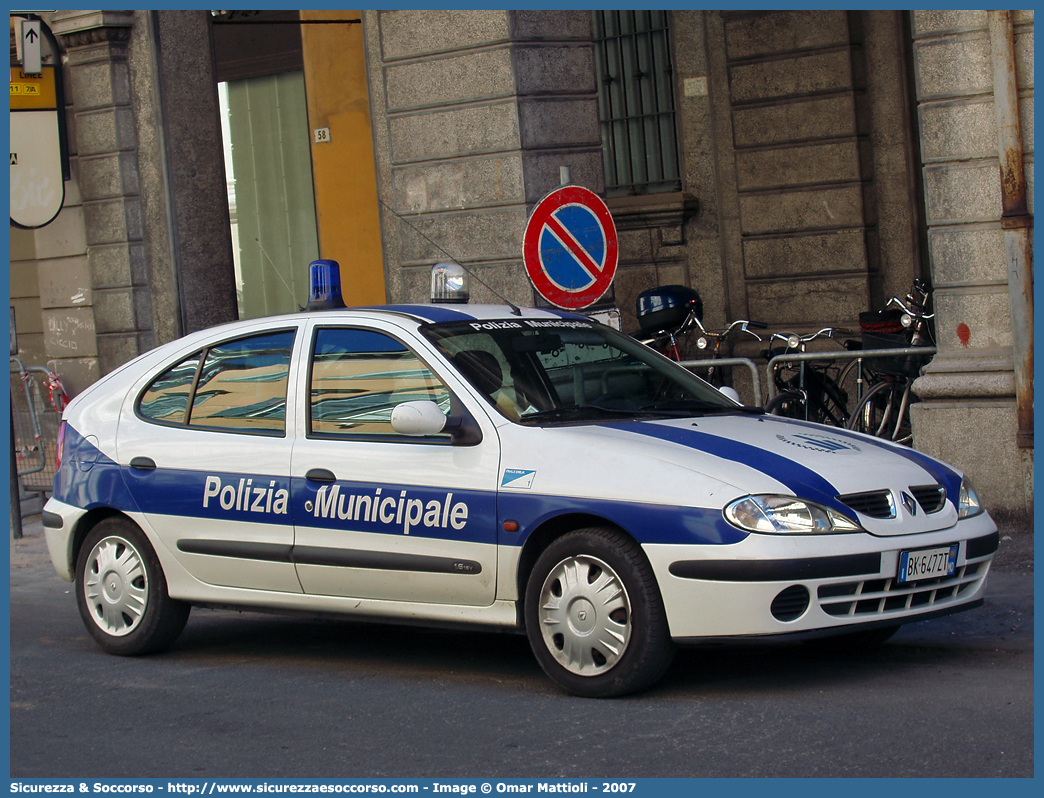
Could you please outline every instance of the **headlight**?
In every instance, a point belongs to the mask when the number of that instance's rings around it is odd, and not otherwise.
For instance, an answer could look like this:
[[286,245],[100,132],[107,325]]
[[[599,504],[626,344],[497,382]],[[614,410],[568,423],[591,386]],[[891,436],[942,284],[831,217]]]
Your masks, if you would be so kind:
[[725,519],[737,527],[748,532],[779,534],[820,534],[843,533],[862,531],[856,522],[829,508],[793,497],[766,495],[742,497],[730,503],[724,510]]
[[964,476],[960,489],[958,504],[959,518],[965,518],[977,515],[984,511],[979,497],[973,486],[968,478]]

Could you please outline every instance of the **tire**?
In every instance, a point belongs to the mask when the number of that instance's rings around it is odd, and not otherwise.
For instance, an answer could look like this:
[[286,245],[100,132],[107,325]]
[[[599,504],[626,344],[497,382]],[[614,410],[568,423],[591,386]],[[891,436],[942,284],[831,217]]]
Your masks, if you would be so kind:
[[847,409],[848,401],[848,394],[841,385],[826,372],[812,371],[815,376],[811,382],[817,389],[813,395],[819,397],[817,401],[812,404],[816,422],[838,427],[845,427],[849,418]]
[[909,404],[904,405],[904,396],[908,402],[913,398],[907,391],[907,382],[903,380],[887,380],[875,384],[864,396],[853,412],[847,425],[849,429],[906,444],[912,442],[912,430],[909,415]]
[[179,636],[187,621],[191,605],[169,598],[164,575],[154,551],[141,529],[125,517],[110,517],[97,524],[83,542],[76,564],[76,596],[81,617],[89,633],[104,650],[117,655],[137,655],[155,652],[167,647]]
[[847,404],[847,392],[825,371],[810,368],[805,371],[805,389],[798,388],[800,375],[778,380],[776,384],[780,392],[765,405],[765,412],[780,416],[840,427],[844,427],[848,421]]
[[785,391],[776,395],[764,406],[767,413],[789,418],[806,419],[805,399],[799,391]]
[[526,633],[535,656],[546,674],[564,690],[582,697],[616,697],[647,689],[663,675],[672,660],[674,650],[660,593],[652,569],[637,543],[622,533],[611,528],[590,528],[573,531],[553,541],[537,560],[530,575],[524,599]]

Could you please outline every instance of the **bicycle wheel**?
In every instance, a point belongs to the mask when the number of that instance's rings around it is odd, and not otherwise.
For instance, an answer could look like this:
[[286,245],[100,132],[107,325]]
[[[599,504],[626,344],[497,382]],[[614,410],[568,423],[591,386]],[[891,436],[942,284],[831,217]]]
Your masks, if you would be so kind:
[[786,391],[777,394],[765,404],[765,412],[782,417],[807,420],[807,410],[805,396],[799,391]]
[[826,369],[812,368],[806,374],[806,386],[809,408],[809,420],[833,426],[845,427],[849,418],[847,406],[848,402],[848,394]]
[[887,380],[875,384],[864,396],[849,419],[848,428],[908,445],[912,442],[912,431],[909,415],[909,405],[911,400],[910,381],[904,380]]
[[800,387],[801,374],[777,380],[777,387],[780,391],[766,406],[766,412],[777,415],[840,427],[845,427],[849,417],[847,409],[847,395],[825,370],[806,368],[804,376],[804,388]]

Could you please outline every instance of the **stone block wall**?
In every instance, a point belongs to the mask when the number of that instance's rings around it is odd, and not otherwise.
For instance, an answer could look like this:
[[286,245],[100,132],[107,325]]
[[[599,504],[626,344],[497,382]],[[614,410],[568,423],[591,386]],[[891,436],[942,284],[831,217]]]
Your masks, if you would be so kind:
[[902,34],[897,13],[818,10],[768,13],[706,12],[712,107],[718,164],[717,206],[723,238],[729,314],[800,330],[828,325],[854,327],[859,312],[882,305],[890,293],[905,292],[921,270],[916,215],[909,210],[915,191],[914,157],[904,85]]
[[[589,12],[470,11],[466,12],[363,12],[371,88],[371,110],[381,198],[387,291],[390,301],[426,301],[430,290],[430,266],[455,257],[497,292],[517,304],[533,304],[533,296],[521,262],[522,236],[530,206],[559,183],[559,166],[571,166],[574,181],[601,191],[602,177]],[[500,301],[494,293],[472,279],[472,302]]]
[[[967,469],[990,510],[1024,515],[1032,509],[1033,448],[1018,445],[1007,239],[1010,233],[1003,222],[993,59],[987,11],[963,11],[920,11],[912,13],[912,32],[930,261],[935,294],[936,325],[939,353],[914,388],[923,401],[911,410],[917,447]],[[1015,71],[1030,215],[1033,207],[1033,12],[1013,12],[1015,39]]]

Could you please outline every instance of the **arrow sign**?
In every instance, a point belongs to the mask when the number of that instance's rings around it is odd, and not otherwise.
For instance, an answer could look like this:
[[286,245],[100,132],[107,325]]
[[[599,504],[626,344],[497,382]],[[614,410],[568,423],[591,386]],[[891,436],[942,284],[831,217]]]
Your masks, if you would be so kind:
[[618,254],[618,244],[615,226],[607,207],[600,197],[584,187],[571,185],[553,190],[537,204],[526,226],[523,243],[523,257],[527,272],[536,290],[549,302],[557,307],[576,310],[592,305],[608,290],[615,276]]
[[42,70],[42,55],[40,25],[40,20],[23,20],[21,24],[22,38],[22,71],[28,74],[40,74]]

